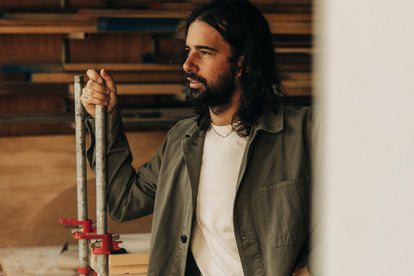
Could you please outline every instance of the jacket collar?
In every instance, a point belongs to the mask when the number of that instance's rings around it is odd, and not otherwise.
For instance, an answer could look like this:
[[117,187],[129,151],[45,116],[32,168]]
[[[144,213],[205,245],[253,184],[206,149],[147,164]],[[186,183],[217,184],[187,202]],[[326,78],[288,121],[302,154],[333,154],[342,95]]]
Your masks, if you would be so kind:
[[[197,134],[200,134],[200,130],[197,123],[195,122],[187,131],[185,134],[185,137],[191,137]],[[195,117],[194,120],[195,121],[196,121]]]
[[[274,112],[272,106],[268,105],[264,107],[264,112],[260,118],[258,119],[258,123],[254,129],[254,132],[261,130],[272,133],[277,133],[284,129],[284,112],[285,106],[283,102],[279,102],[277,106],[276,112]],[[203,134],[199,133],[199,129],[197,124],[193,124],[190,128],[186,133],[186,137],[191,137],[196,134],[206,135],[203,131]]]
[[279,102],[277,106],[276,112],[273,111],[273,107],[270,105],[265,106],[264,109],[265,109],[263,115],[259,118],[258,123],[254,129],[254,132],[261,130],[272,133],[277,133],[284,129],[284,112],[285,106],[283,102]]

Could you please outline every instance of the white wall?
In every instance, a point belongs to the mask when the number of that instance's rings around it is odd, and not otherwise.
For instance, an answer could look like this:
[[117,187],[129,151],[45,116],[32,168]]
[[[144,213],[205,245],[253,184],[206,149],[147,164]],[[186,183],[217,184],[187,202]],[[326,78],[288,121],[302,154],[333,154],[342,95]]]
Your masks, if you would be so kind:
[[414,275],[414,0],[381,1],[351,0],[321,0],[315,2],[316,38],[316,94],[320,95],[318,102],[321,106],[322,129],[320,133],[319,147],[316,154],[318,158],[317,168],[318,174],[314,199],[321,229],[317,231],[322,239],[315,261],[316,275],[342,276],[369,275]]

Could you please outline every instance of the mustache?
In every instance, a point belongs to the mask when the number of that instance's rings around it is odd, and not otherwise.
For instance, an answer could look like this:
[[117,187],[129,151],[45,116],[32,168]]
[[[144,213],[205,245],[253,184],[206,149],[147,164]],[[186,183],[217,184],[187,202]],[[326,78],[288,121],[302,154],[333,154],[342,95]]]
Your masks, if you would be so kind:
[[196,80],[205,85],[207,85],[207,83],[206,79],[195,73],[191,72],[190,73],[186,73],[185,76],[186,78],[190,78]]

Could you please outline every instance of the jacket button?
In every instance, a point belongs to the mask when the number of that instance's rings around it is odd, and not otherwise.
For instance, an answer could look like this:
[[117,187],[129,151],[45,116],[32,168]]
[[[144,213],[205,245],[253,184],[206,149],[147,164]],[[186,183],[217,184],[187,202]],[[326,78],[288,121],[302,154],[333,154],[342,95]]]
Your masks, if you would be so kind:
[[187,239],[187,236],[185,235],[181,235],[181,241],[182,243],[186,243]]

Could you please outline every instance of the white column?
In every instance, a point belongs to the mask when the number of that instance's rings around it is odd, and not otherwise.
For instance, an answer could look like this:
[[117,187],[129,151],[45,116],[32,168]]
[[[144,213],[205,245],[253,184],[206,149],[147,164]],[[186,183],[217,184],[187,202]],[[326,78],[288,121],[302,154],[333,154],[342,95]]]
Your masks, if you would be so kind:
[[316,214],[320,228],[317,232],[322,239],[315,260],[316,275],[328,276],[371,275],[414,275],[414,86],[414,2],[410,0],[382,1],[339,0],[320,0],[315,3],[316,36],[315,91],[319,96],[317,102],[320,106],[322,126],[317,154],[317,175],[314,198]]

